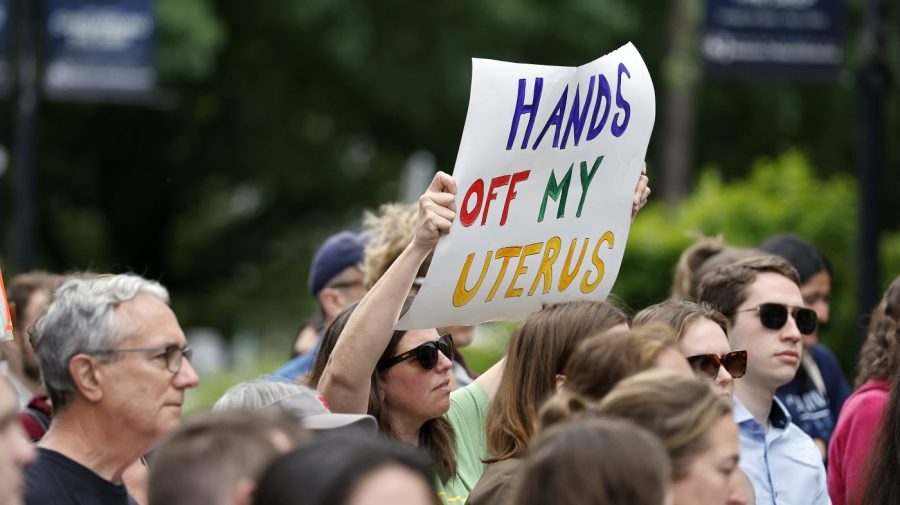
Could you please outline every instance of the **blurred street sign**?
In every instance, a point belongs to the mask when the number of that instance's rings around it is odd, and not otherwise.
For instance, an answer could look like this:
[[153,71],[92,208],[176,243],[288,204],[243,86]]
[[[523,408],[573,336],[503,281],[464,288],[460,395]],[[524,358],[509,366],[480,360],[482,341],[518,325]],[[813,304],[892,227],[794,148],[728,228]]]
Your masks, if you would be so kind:
[[828,79],[836,76],[842,61],[842,42],[844,19],[844,0],[707,0],[704,32],[701,45],[705,74],[711,77],[773,77],[807,79]]
[[156,85],[155,54],[155,24],[152,0],[47,0],[46,32],[47,36],[47,65],[44,72],[43,88],[48,98],[111,102],[140,102],[149,100],[155,95]]

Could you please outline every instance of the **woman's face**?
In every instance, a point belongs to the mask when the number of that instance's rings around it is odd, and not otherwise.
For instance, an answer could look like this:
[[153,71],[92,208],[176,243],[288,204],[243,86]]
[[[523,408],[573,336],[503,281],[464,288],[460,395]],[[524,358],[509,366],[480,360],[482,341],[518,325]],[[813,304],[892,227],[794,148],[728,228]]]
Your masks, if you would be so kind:
[[[725,333],[719,325],[707,318],[701,318],[687,325],[678,344],[681,352],[687,357],[705,354],[713,354],[721,356],[731,351],[729,342]],[[720,366],[715,381],[718,388],[723,394],[732,397],[734,385],[734,379],[724,367]]]
[[[830,307],[829,302],[831,291],[831,278],[827,271],[821,271],[810,277],[801,287],[801,292],[805,305],[815,311],[817,315],[817,319],[820,324],[828,323],[830,313]],[[811,347],[817,343],[817,336],[815,331],[812,335],[803,335],[804,346]]]
[[731,415],[725,415],[707,433],[708,448],[693,459],[685,477],[673,483],[673,490],[675,505],[694,505],[698,504],[717,505],[726,505],[736,480],[733,476],[738,467],[739,451],[738,431]]
[[361,478],[347,501],[347,505],[376,505],[388,503],[399,503],[411,505],[434,505],[436,491],[430,488],[429,484],[419,475],[399,465],[389,465],[377,469]]
[[[417,359],[413,357],[395,365],[384,372],[384,401],[391,416],[403,418],[407,420],[423,423],[428,420],[439,417],[449,409],[449,396],[451,388],[452,361],[439,351],[437,365],[429,370],[422,367]],[[411,350],[424,343],[436,340],[439,336],[435,329],[429,330],[412,330],[405,333],[398,343],[395,356]]]

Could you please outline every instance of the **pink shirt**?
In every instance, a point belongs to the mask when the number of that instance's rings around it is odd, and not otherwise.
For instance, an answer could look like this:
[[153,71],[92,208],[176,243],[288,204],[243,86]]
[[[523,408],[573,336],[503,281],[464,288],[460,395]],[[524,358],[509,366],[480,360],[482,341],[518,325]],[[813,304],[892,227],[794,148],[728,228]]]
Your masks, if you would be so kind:
[[859,493],[864,490],[865,483],[861,481],[861,474],[867,462],[870,447],[879,432],[884,411],[889,401],[890,384],[886,381],[871,380],[865,383],[847,399],[841,411],[828,448],[828,456],[827,481],[829,494],[834,505],[847,505],[850,495],[859,499]]

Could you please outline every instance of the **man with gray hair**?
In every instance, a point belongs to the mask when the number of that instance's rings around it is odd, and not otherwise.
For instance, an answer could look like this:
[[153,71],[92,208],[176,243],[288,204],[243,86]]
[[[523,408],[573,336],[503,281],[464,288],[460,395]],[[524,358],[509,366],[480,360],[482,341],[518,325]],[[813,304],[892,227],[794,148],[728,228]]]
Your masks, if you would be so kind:
[[189,360],[190,354],[184,333],[168,304],[169,294],[160,284],[131,274],[69,280],[57,291],[53,300],[36,324],[33,343],[55,412],[50,429],[42,440],[37,461],[26,469],[25,505],[60,504],[130,505],[135,503],[123,483],[123,474],[162,436],[179,425],[185,389],[198,386],[199,379]]

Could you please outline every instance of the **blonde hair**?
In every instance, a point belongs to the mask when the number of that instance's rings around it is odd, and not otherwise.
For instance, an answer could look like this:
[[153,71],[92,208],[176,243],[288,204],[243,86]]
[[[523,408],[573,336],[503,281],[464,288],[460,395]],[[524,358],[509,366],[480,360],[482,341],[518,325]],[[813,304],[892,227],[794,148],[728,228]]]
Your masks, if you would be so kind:
[[[364,232],[370,237],[365,247],[363,264],[364,280],[367,289],[371,289],[412,240],[414,236],[417,216],[417,204],[388,203],[379,207],[377,213],[366,212],[363,219]],[[422,264],[419,270],[419,277],[424,276],[430,266],[431,254]]]
[[660,323],[670,326],[675,332],[677,341],[681,341],[687,329],[698,320],[707,319],[718,325],[728,338],[728,319],[722,314],[706,303],[697,303],[685,300],[667,300],[661,303],[647,307],[636,314],[633,320],[633,326],[638,327],[649,324]]
[[730,401],[718,395],[706,384],[694,378],[660,370],[650,370],[638,374],[622,381],[602,400],[596,405],[596,415],[624,418],[634,422],[660,437],[669,453],[673,465],[673,479],[677,481],[687,475],[695,457],[707,449],[709,444],[707,434],[714,425],[724,417],[732,415]]

